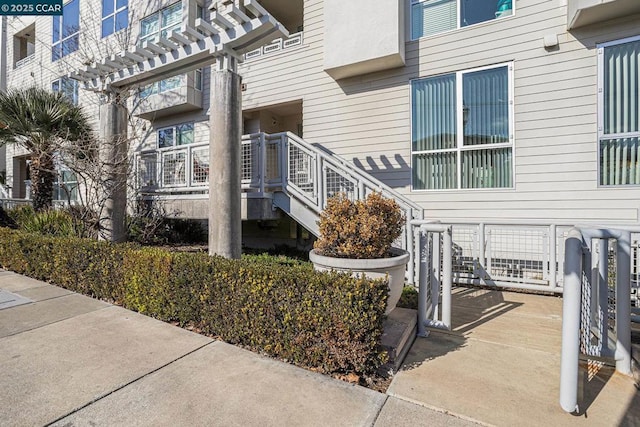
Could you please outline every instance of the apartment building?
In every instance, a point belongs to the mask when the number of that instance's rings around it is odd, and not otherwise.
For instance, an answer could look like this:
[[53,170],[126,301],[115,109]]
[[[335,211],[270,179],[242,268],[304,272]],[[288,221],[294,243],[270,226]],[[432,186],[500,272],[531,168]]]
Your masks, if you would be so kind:
[[[361,192],[356,173],[380,182],[421,209],[425,218],[449,222],[477,222],[495,220],[577,223],[636,224],[640,205],[640,3],[633,0],[382,0],[259,0],[260,4],[288,29],[289,36],[246,53],[237,71],[243,76],[243,109],[244,131],[243,160],[244,214],[246,220],[286,219],[285,210],[309,229],[313,220],[298,217],[291,205],[264,195],[269,176],[286,169],[287,179],[303,192],[314,193],[318,181],[333,181],[332,191]],[[65,4],[63,17],[20,17],[7,20],[7,87],[36,84],[64,92],[97,114],[101,94],[86,91],[66,75],[76,68],[99,61],[114,52],[163,37],[210,16],[210,1],[71,0]],[[186,217],[207,219],[209,106],[209,67],[130,90],[131,146],[142,194],[159,198]],[[7,182],[15,199],[28,197],[27,154],[10,146],[6,159]],[[284,154],[267,143],[282,132],[306,144]],[[320,154],[349,164],[352,172],[309,166]],[[74,188],[73,174],[65,174],[61,164],[60,188]],[[257,178],[257,155],[266,165]],[[230,1],[213,3],[222,10]],[[286,168],[271,163],[290,161]],[[251,142],[262,140],[265,150]]]

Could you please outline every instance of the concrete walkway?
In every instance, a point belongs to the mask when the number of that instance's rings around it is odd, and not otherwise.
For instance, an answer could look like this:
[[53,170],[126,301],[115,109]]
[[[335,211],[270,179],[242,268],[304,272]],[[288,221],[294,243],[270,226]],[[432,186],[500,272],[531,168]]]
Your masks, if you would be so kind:
[[0,271],[0,291],[0,313],[0,425],[5,426],[114,426],[149,425],[194,426],[233,425],[254,426],[469,426],[478,424],[505,426],[640,426],[640,395],[631,380],[595,363],[584,366],[580,417],[567,414],[558,407],[561,312],[561,298],[457,288],[454,296],[453,333],[432,332],[428,338],[418,338],[411,349],[403,368],[395,377],[386,395],[317,374],[210,339],[136,313],[9,272]]
[[454,291],[452,315],[454,330],[450,333],[434,332],[427,338],[418,338],[407,356],[403,369],[395,377],[387,393],[391,396],[458,414],[493,425],[509,426],[640,426],[640,392],[635,388],[633,379],[616,373],[599,363],[583,363],[579,403],[581,415],[575,416],[563,412],[559,404],[562,299],[557,297],[458,288]]
[[207,338],[136,313],[9,272],[0,271],[0,289],[5,290],[0,295],[0,426],[35,426],[44,425],[67,426],[216,426],[415,426],[420,425],[467,426],[476,424],[400,398],[390,396],[314,373]]

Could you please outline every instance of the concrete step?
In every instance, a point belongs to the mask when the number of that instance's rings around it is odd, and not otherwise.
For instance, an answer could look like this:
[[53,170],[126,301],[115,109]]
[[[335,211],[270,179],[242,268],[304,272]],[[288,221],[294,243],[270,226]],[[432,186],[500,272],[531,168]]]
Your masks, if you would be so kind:
[[397,372],[410,348],[415,340],[417,328],[417,310],[396,307],[388,316],[384,323],[384,329],[381,341],[383,347],[387,350],[389,359],[387,363],[382,368],[383,373],[391,371]]

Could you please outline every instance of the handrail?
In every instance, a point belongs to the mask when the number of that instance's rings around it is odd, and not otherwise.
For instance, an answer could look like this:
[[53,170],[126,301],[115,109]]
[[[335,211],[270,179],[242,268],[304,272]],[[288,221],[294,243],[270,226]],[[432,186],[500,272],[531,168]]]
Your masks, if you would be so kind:
[[420,212],[420,215],[411,219],[422,219],[422,208],[414,202],[406,197],[400,194],[381,181],[370,175],[358,168],[352,163],[338,155],[333,153],[329,154],[322,150],[308,143],[296,135],[290,132],[286,132],[287,138],[292,140],[309,150],[314,151],[327,162],[335,166],[346,170],[351,174],[356,176],[358,180],[362,181],[373,189],[377,189],[381,192],[391,195],[397,201],[414,210]]
[[33,53],[15,62],[15,66],[13,67],[16,69],[21,67],[31,62],[35,59],[35,53]]
[[[617,371],[627,375],[631,375],[631,307],[630,285],[631,279],[631,232],[640,229],[635,225],[627,229],[612,228],[576,227],[570,230],[565,241],[564,286],[561,365],[560,406],[567,412],[575,412],[579,410],[578,403],[579,359],[581,351],[589,356],[604,357],[608,356],[608,331],[610,327],[597,313],[604,313],[605,319],[609,310],[607,298],[609,289],[610,275],[608,265],[608,240],[616,240],[615,279],[615,348],[613,355]],[[592,320],[597,318],[597,334],[593,333]],[[598,341],[595,346],[591,344],[595,337]],[[593,295],[604,295],[600,298],[593,298]],[[598,257],[594,256],[596,248],[599,252]],[[595,309],[590,304],[598,304]]]
[[[277,134],[272,134],[271,137],[280,137],[284,144],[282,151],[284,173],[283,185],[288,193],[296,197],[317,214],[324,209],[327,197],[336,193],[336,189],[330,189],[327,173],[333,172],[338,183],[351,185],[353,194],[350,195],[355,199],[364,199],[368,193],[375,191],[379,192],[384,196],[394,199],[403,211],[405,215],[405,223],[400,240],[393,246],[398,246],[407,250],[410,256],[409,264],[414,264],[413,237],[410,221],[423,219],[423,211],[420,206],[338,155],[324,151],[318,147],[310,144],[290,131]],[[306,166],[310,173],[315,174],[311,195],[295,184],[295,177],[291,176],[291,161],[292,147],[300,151],[308,157],[308,161],[314,164]],[[413,283],[413,277],[409,277],[409,281]],[[300,165],[293,165],[297,170]],[[299,161],[300,153],[296,153]]]

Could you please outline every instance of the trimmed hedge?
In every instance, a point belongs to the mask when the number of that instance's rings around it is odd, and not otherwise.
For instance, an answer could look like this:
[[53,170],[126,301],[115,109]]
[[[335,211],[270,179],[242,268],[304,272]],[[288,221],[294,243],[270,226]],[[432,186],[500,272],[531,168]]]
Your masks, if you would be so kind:
[[167,321],[175,321],[182,325],[192,324],[231,343],[243,345],[279,358],[326,373],[343,372],[369,373],[373,371],[383,363],[386,356],[379,346],[388,287],[384,281],[352,277],[347,274],[315,272],[309,265],[286,264],[263,257],[247,257],[240,260],[229,260],[198,253],[179,253],[127,244],[116,245],[86,239],[49,237],[0,228],[0,264],[4,268],[42,280],[49,281],[68,289],[120,304],[127,308]]

